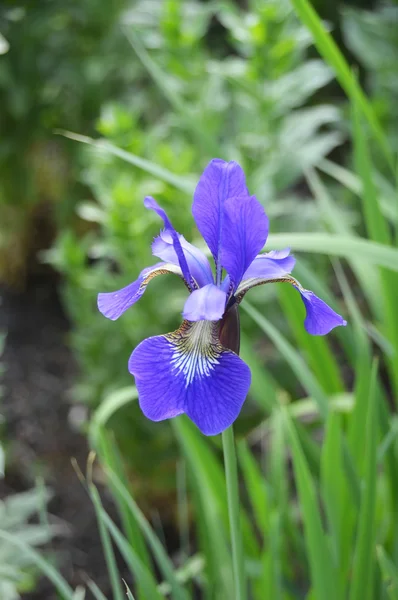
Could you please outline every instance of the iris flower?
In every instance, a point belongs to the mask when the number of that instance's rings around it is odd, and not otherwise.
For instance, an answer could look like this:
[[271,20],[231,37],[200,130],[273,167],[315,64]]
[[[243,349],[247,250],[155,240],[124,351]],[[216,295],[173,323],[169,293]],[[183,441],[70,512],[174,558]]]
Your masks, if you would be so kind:
[[288,249],[259,254],[267,239],[269,222],[262,206],[247,190],[244,172],[237,163],[214,158],[205,169],[195,190],[192,211],[197,227],[207,243],[215,262],[215,274],[206,255],[175,230],[164,210],[150,197],[145,198],[144,206],[156,212],[163,221],[165,227],[153,241],[152,253],[162,261],[143,270],[136,281],[118,291],[98,294],[98,308],[103,315],[114,321],[141,298],[151,280],[161,274],[174,273],[183,280],[189,292],[183,311],[183,322],[179,329],[171,333],[147,338],[138,345],[129,359],[128,368],[135,378],[141,408],[146,417],[154,421],[161,421],[185,413],[205,435],[219,434],[231,425],[238,416],[249,390],[252,375],[248,366],[239,356],[239,340],[238,305],[250,289],[261,284],[276,282],[288,282],[298,291],[306,309],[305,328],[311,335],[325,335],[338,325],[346,325],[346,321],[312,292],[303,288],[290,274],[296,261]]

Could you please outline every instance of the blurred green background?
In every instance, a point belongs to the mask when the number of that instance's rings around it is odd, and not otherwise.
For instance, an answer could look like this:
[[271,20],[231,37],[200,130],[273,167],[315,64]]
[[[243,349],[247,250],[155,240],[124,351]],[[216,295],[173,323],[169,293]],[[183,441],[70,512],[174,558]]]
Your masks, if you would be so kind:
[[[104,319],[96,309],[96,293],[121,288],[152,262],[150,244],[160,224],[143,206],[143,197],[151,194],[165,207],[177,230],[192,242],[200,240],[190,212],[194,183],[212,157],[239,161],[247,175],[249,188],[264,206],[271,222],[270,249],[291,246],[297,258],[296,277],[340,312],[350,324],[325,338],[312,338],[302,328],[303,313],[293,290],[272,286],[255,289],[242,307],[242,357],[251,365],[253,380],[250,395],[237,422],[244,517],[244,540],[252,599],[373,600],[398,599],[398,489],[396,408],[398,399],[398,197],[397,193],[398,105],[398,4],[394,1],[337,2],[294,0],[140,0],[31,1],[3,1],[0,10],[0,235],[1,331],[5,338],[0,457],[1,484],[0,529],[0,598],[82,598],[88,577],[96,579],[106,598],[121,599],[116,567],[140,599],[165,598],[183,598],[230,599],[227,517],[219,439],[206,440],[182,418],[173,423],[151,423],[141,415],[127,361],[132,350],[143,338],[177,328],[185,296],[185,286],[169,277],[153,281],[142,301],[115,323]],[[94,521],[97,513],[102,544],[108,526],[89,476],[89,500],[70,464],[70,456],[78,457],[82,470],[90,447],[100,455],[93,474],[112,516],[116,502],[130,553],[115,563],[105,542],[106,572]],[[166,575],[150,542],[139,533],[140,521],[118,487],[105,476],[106,468],[114,469],[137,501],[180,572],[178,585]],[[37,556],[57,567],[76,592],[54,591],[38,578],[43,566]],[[102,598],[92,582],[87,597]],[[210,530],[219,523],[219,540]],[[28,554],[37,545],[44,554]]]

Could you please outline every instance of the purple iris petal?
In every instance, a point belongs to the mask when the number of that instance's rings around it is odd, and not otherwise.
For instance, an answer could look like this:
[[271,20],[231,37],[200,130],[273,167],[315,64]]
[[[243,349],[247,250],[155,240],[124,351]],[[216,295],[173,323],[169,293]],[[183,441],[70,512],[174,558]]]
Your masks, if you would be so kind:
[[166,229],[172,237],[174,249],[178,258],[178,262],[186,282],[192,289],[194,289],[190,272],[188,266],[186,258],[182,249],[178,234],[172,225],[165,211],[157,203],[153,198],[148,196],[144,201],[144,205],[147,209],[154,210],[162,219]]
[[200,232],[207,243],[217,264],[218,266],[222,244],[224,202],[229,198],[240,196],[248,196],[244,173],[241,167],[235,161],[227,162],[220,159],[213,159],[205,169],[199,181],[194,194],[194,200],[192,208],[192,212],[196,223]]
[[112,320],[116,320],[131,306],[141,298],[150,280],[158,275],[168,273],[174,273],[178,275],[182,278],[183,277],[181,269],[175,265],[161,262],[144,269],[140,274],[137,280],[122,289],[113,292],[103,293],[99,293],[97,299],[98,310],[106,317]]
[[258,255],[253,261],[246,271],[243,276],[243,280],[255,278],[277,278],[290,273],[293,269],[295,264],[295,258],[290,254],[290,248],[278,251],[273,251],[263,254]]
[[346,321],[322,300],[315,295],[312,291],[307,290],[294,286],[300,293],[306,309],[306,317],[304,323],[305,328],[307,332],[313,335],[324,335],[328,333],[334,328],[338,326],[343,326],[348,325]]
[[224,205],[224,220],[223,227],[225,231],[221,253],[221,263],[228,273],[233,283],[236,288],[242,279],[243,275],[264,245],[268,234],[269,222],[263,207],[254,196],[228,198]]
[[238,416],[250,386],[251,376],[249,367],[235,354],[220,345],[217,334],[217,325],[203,321],[196,323],[189,323],[185,321],[179,330],[170,334],[145,339],[134,351],[129,359],[129,370],[135,377],[141,409],[148,418],[158,421],[172,417],[185,412],[205,435],[216,435],[229,427]]
[[[203,252],[193,245],[186,241],[182,235],[178,234],[179,240],[188,264],[189,269],[191,274],[199,286],[203,286],[214,281],[212,270],[209,261]],[[160,235],[156,237],[152,245],[152,253],[156,256],[170,263],[178,265],[179,261],[173,245],[173,239],[169,231],[161,231]]]
[[224,313],[226,301],[226,293],[213,284],[208,284],[203,287],[192,292],[187,299],[184,307],[183,316],[186,319],[190,321],[201,321],[199,320],[215,321],[220,320]]

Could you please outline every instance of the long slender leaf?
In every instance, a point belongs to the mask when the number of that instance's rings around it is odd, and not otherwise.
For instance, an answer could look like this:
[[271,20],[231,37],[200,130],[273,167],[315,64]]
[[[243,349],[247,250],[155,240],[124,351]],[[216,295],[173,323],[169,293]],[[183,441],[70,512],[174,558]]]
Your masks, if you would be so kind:
[[385,583],[387,590],[388,596],[390,600],[398,600],[398,568],[384,550],[382,546],[378,546],[376,550],[379,563],[382,574],[383,580]]
[[98,491],[94,485],[90,483],[89,488],[89,492],[95,509],[101,541],[107,566],[109,576],[112,588],[113,596],[114,600],[124,600],[124,595],[121,577],[120,577],[109,533],[106,528],[101,515],[101,508],[102,506]]
[[26,554],[29,558],[46,577],[51,581],[63,600],[73,600],[74,595],[74,591],[53,565],[52,565],[40,555],[41,554],[27,544],[21,541],[18,536],[6,531],[0,529],[0,539],[11,545],[16,547],[22,554]]
[[371,241],[365,239],[339,235],[334,235],[323,233],[293,233],[279,233],[270,235],[267,242],[267,246],[271,249],[282,248],[288,246],[294,250],[324,254],[331,256],[336,256],[342,258],[354,258],[369,262],[371,264],[385,267],[394,271],[398,271],[398,249],[387,246]]
[[317,500],[315,486],[306,460],[293,424],[285,410],[284,415],[292,451],[294,471],[297,484],[304,525],[306,544],[309,560],[314,597],[318,600],[335,600],[335,572],[332,557],[326,536],[323,530],[320,509]]
[[242,304],[242,308],[248,313],[262,330],[268,335],[279,350],[283,354],[298,378],[309,393],[318,404],[320,413],[324,418],[328,410],[328,398],[316,379],[300,355],[274,326],[253,306],[246,300]]
[[370,383],[366,427],[365,467],[364,474],[364,484],[362,490],[361,506],[359,516],[357,537],[354,554],[350,600],[371,600],[373,596],[373,590],[375,571],[375,537],[376,533],[375,518],[376,490],[377,464],[377,444],[378,426],[376,396],[375,392],[377,369],[377,364],[373,363]]
[[329,66],[333,69],[340,84],[345,91],[348,97],[356,101],[360,107],[369,124],[390,168],[394,171],[394,163],[388,142],[381,126],[371,104],[359,85],[343,55],[330,33],[325,28],[322,22],[309,0],[291,0],[293,6],[302,22],[310,31],[313,37],[316,47]]
[[128,163],[133,165],[161,180],[174,186],[174,187],[191,195],[194,189],[194,184],[182,177],[174,174],[162,167],[150,161],[119,148],[103,139],[95,139],[75,133],[62,130],[56,132],[63,136],[81,143],[87,144],[99,151],[114,155]]
[[169,583],[171,587],[174,600],[188,600],[188,596],[186,592],[179,583],[175,574],[173,565],[161,543],[153,531],[150,525],[142,512],[123,484],[115,473],[108,469],[107,473],[112,483],[118,491],[118,492],[123,499],[139,525],[154,555],[158,565],[164,577]]

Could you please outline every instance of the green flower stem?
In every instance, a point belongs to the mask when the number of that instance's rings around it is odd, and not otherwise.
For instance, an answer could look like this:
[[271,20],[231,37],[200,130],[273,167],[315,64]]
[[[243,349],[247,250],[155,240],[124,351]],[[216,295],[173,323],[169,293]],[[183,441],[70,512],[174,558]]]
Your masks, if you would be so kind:
[[233,427],[231,426],[222,433],[225,471],[226,477],[228,508],[232,549],[235,590],[235,600],[246,600],[247,594],[241,533],[240,522],[238,476]]

